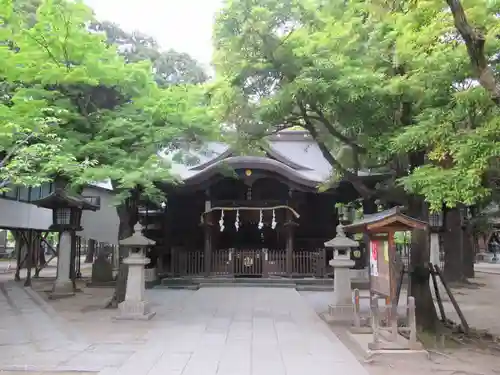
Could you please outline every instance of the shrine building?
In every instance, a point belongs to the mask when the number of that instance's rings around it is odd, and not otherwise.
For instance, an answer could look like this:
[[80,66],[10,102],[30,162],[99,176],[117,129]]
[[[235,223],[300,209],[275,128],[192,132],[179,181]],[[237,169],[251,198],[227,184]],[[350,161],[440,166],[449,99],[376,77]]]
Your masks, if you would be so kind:
[[[182,184],[162,184],[168,198],[162,208],[146,205],[140,209],[141,221],[147,226],[146,235],[158,243],[149,255],[152,260],[151,267],[156,267],[160,274],[172,277],[195,276],[260,277],[325,277],[329,272],[327,263],[331,256],[323,244],[335,236],[335,229],[339,221],[335,204],[339,202],[348,203],[358,198],[357,192],[349,182],[341,181],[328,190],[319,189],[332,175],[331,167],[310,135],[304,131],[284,131],[270,137],[260,156],[239,156],[229,147],[221,143],[211,143],[207,145],[209,151],[196,156],[198,162],[193,165],[173,163],[173,172],[178,175]],[[360,176],[368,186],[373,186],[385,176],[359,172]]]

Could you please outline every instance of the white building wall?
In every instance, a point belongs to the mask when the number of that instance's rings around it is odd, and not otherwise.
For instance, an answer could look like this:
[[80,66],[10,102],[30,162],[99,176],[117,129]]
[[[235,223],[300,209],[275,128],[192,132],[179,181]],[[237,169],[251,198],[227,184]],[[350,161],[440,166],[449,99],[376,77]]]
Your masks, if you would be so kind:
[[[113,195],[111,191],[100,188],[89,187],[84,189],[83,196],[100,196],[101,202],[100,210],[94,212],[85,210],[82,214],[82,224],[83,230],[77,234],[86,239],[93,239],[97,241],[112,244],[117,244],[118,240],[118,233],[119,221],[116,209],[112,203]],[[2,198],[0,198],[0,227],[5,229],[9,228],[47,230],[52,223],[52,210],[37,207],[33,204]]]
[[119,219],[116,210],[116,208],[113,204],[113,195],[112,191],[90,187],[84,189],[82,196],[100,196],[101,203],[100,210],[95,212],[89,211],[84,211],[82,215],[82,223],[83,231],[79,232],[78,235],[86,239],[93,239],[97,241],[112,244],[118,244],[118,239]]
[[52,223],[52,211],[47,209],[37,207],[31,204],[8,199],[0,198],[0,228],[11,228],[28,229],[47,230]]

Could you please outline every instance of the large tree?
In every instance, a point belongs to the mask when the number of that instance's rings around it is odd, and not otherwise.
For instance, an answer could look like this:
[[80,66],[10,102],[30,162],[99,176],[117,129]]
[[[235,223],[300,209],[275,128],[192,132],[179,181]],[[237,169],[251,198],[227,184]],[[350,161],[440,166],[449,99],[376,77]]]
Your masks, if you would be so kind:
[[[398,32],[397,42],[399,59],[406,68],[405,84],[420,90],[419,101],[426,104],[418,114],[415,123],[400,130],[393,139],[392,145],[397,152],[425,150],[427,162],[401,181],[408,191],[425,196],[432,209],[439,210],[444,207],[445,217],[444,249],[445,253],[445,277],[451,281],[458,281],[473,275],[472,222],[464,222],[462,216],[466,206],[476,206],[471,212],[478,212],[499,191],[500,113],[491,84],[498,69],[498,53],[500,45],[497,14],[499,5],[492,2],[478,2],[466,4],[465,8],[458,2],[452,2],[452,6],[471,15],[471,20],[476,26],[473,32],[476,36],[481,34],[482,44],[471,49],[470,40],[463,35],[462,24],[469,22],[464,17],[457,26],[457,9],[451,12],[441,2],[415,4],[409,7],[410,11],[393,14],[391,23]],[[489,61],[488,66],[477,67],[485,60]]]
[[[411,215],[427,220],[427,202],[434,209],[446,203],[451,207],[480,200],[487,193],[482,178],[489,169],[480,163],[495,161],[497,133],[492,132],[498,118],[490,105],[481,100],[482,89],[457,92],[456,86],[471,76],[465,47],[450,40],[450,32],[454,31],[450,13],[446,13],[445,4],[396,1],[392,2],[294,1],[234,1],[229,3],[219,15],[215,30],[216,62],[217,81],[215,85],[214,98],[219,115],[238,129],[241,138],[260,139],[264,134],[288,127],[299,125],[308,130],[318,143],[325,157],[339,176],[351,182],[363,198],[381,198],[389,202],[407,205]],[[435,309],[429,289],[427,263],[429,259],[428,240],[425,233],[414,233],[411,260],[412,292],[416,298],[419,325],[432,329],[436,323]],[[446,140],[438,134],[447,135],[446,148],[462,144],[462,161],[481,170],[468,178],[456,173],[469,171],[462,166],[450,172],[450,166],[432,162],[438,158],[437,140]],[[481,134],[475,149],[474,142],[463,145],[466,135],[452,132],[450,124],[472,108],[477,111],[474,118],[477,124],[469,135]],[[374,189],[365,185],[356,173],[363,168],[390,171],[395,178]],[[434,178],[429,171],[438,167],[448,183],[427,183]],[[451,173],[455,173],[457,182],[453,181]],[[475,186],[472,193],[466,187]],[[484,151],[488,156],[475,154]]]
[[[80,2],[60,0],[40,1],[35,15],[26,9],[17,9],[7,2],[2,9],[5,22],[3,40],[9,41],[1,49],[3,61],[8,61],[1,74],[6,82],[16,85],[13,93],[23,93],[21,100],[12,99],[1,108],[9,112],[9,119],[28,120],[24,126],[30,129],[36,126],[48,134],[43,138],[37,135],[35,145],[53,150],[57,146],[57,153],[33,152],[34,165],[29,168],[11,168],[7,177],[13,181],[27,185],[32,184],[31,173],[35,170],[43,172],[43,177],[48,179],[58,175],[66,175],[74,185],[81,186],[88,182],[110,179],[117,196],[117,209],[120,220],[120,238],[130,235],[137,218],[136,207],[140,198],[160,199],[162,194],[155,183],[161,180],[174,180],[168,165],[161,157],[158,151],[180,138],[198,141],[205,136],[210,137],[213,129],[210,113],[205,107],[204,88],[198,85],[180,84],[162,88],[156,84],[152,64],[150,60],[129,61],[120,54],[116,46],[110,45],[105,34],[89,30],[88,25],[95,21],[91,10]],[[27,155],[26,149],[16,147],[10,160],[24,160]],[[13,126],[8,122],[2,122],[2,133],[7,134]]]

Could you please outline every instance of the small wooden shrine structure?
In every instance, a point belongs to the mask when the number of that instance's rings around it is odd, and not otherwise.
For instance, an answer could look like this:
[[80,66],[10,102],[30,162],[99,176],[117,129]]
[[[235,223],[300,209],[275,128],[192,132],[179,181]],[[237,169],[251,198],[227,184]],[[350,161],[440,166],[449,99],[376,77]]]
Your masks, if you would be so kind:
[[[413,297],[408,297],[408,327],[398,328],[398,316],[397,312],[398,298],[398,276],[401,274],[397,260],[397,252],[394,237],[395,232],[415,230],[424,230],[428,229],[428,223],[411,217],[404,214],[401,207],[396,207],[375,214],[367,215],[362,219],[344,227],[346,233],[362,233],[367,236],[369,240],[366,251],[369,255],[369,270],[371,310],[373,334],[373,342],[369,344],[370,349],[421,349],[421,345],[416,341],[415,304]],[[387,326],[390,327],[389,335],[385,336],[386,331],[380,327],[380,320],[378,302],[380,298],[385,298],[387,306]],[[410,340],[401,340],[398,334],[402,330],[410,333]],[[385,342],[380,339],[385,338]]]
[[392,303],[396,296],[399,271],[397,266],[396,249],[394,238],[395,232],[408,231],[415,229],[424,230],[428,227],[427,223],[413,218],[402,213],[402,207],[395,207],[375,214],[367,215],[364,218],[344,227],[345,232],[350,233],[362,233],[367,235],[369,239],[368,249],[369,257],[370,290],[372,294],[376,294],[382,297],[389,298]]

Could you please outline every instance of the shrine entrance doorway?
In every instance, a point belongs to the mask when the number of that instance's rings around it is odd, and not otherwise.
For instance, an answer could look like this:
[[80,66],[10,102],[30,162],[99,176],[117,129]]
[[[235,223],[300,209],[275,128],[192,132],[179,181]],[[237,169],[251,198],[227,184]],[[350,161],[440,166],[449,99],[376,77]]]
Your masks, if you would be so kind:
[[[224,212],[224,226],[222,232],[220,229],[215,231],[213,241],[214,253],[220,252],[227,253],[230,262],[232,266],[232,273],[234,277],[248,278],[262,277],[266,268],[267,254],[270,249],[276,250],[285,248],[286,244],[286,238],[282,231],[282,226],[276,224],[272,228],[272,212],[261,213],[260,211],[234,210]],[[274,213],[277,221],[276,213]]]

